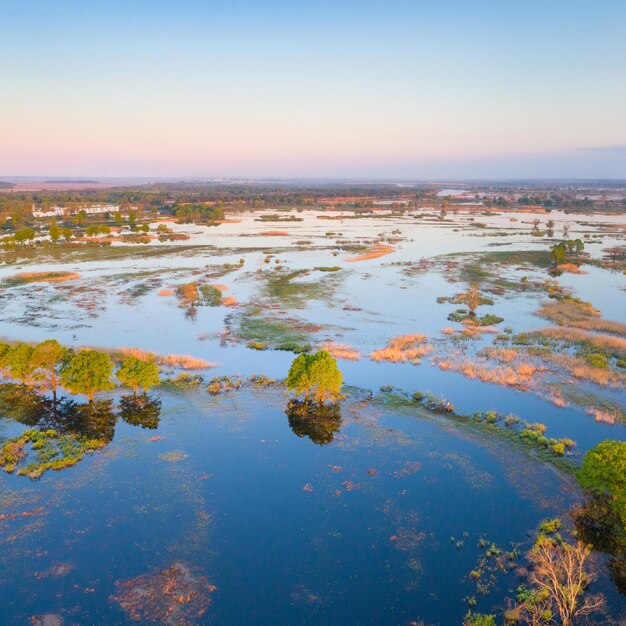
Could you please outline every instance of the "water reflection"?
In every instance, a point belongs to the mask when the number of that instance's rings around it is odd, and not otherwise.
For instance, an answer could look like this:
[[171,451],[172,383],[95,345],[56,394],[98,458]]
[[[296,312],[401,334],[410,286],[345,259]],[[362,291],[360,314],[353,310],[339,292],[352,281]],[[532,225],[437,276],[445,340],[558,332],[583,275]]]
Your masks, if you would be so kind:
[[619,593],[626,596],[626,530],[624,522],[615,510],[614,503],[609,496],[593,496],[585,504],[573,512],[578,538],[592,546],[594,550],[609,555],[608,569],[611,577]]
[[291,400],[286,411],[290,428],[297,437],[307,437],[314,443],[320,445],[327,445],[333,441],[336,433],[340,431],[342,421],[339,404],[320,405],[315,403]]
[[149,397],[146,393],[142,395],[121,395],[119,407],[120,409],[119,416],[122,420],[130,425],[152,430],[157,428],[160,422],[161,406],[161,400]]
[[60,435],[70,435],[74,437],[101,441],[105,445],[113,440],[117,423],[120,418],[130,425],[150,429],[156,429],[160,423],[161,405],[160,400],[151,398],[146,394],[135,396],[121,396],[119,406],[119,412],[115,411],[114,401],[110,399],[81,404],[69,398],[54,399],[42,395],[28,386],[7,383],[0,385],[0,417],[43,431],[54,430]]

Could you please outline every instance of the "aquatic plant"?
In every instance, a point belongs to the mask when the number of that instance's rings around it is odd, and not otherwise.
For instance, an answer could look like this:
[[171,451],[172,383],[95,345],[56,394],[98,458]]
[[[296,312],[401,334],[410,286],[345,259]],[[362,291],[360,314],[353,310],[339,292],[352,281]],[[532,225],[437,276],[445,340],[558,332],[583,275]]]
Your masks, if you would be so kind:
[[196,575],[185,563],[175,563],[174,565],[157,573],[145,574],[128,580],[116,582],[116,593],[110,598],[119,604],[132,620],[143,623],[150,622],[173,626],[192,626],[206,620],[206,613],[212,602],[211,595],[217,588],[203,576]]
[[163,378],[161,380],[160,387],[167,390],[176,391],[184,391],[201,386],[204,382],[204,377],[200,374],[193,375],[185,372],[175,377]]
[[44,430],[28,429],[18,436],[4,441],[0,450],[0,468],[7,472],[27,476],[32,479],[38,479],[47,471],[52,470],[57,471],[74,465],[80,461],[86,453],[91,453],[107,445],[105,441],[71,434],[61,434],[52,429]]
[[169,355],[161,355],[157,357],[157,363],[161,365],[166,365],[188,370],[200,370],[209,369],[217,366],[216,363],[209,362],[203,359],[187,355],[179,355],[171,354]]

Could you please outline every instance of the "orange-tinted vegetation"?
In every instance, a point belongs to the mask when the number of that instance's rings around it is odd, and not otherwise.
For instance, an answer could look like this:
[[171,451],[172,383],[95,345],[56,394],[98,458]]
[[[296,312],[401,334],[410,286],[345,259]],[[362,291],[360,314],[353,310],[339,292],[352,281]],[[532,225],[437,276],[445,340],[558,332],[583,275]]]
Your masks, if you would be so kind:
[[157,357],[157,363],[161,365],[167,365],[188,370],[200,370],[212,368],[217,366],[217,364],[209,362],[199,358],[188,355],[179,355],[171,354],[169,355],[164,355]]
[[540,308],[538,314],[542,317],[546,318],[560,326],[567,326],[590,330],[607,332],[617,334],[626,335],[626,324],[614,321],[601,319],[601,315],[599,311],[592,306],[591,303],[572,300],[563,300],[559,301],[544,303]]
[[75,272],[63,271],[58,272],[28,272],[17,274],[9,278],[8,281],[19,283],[44,282],[60,282],[79,279],[81,275]]
[[404,362],[409,361],[414,364],[419,363],[422,358],[433,351],[433,346],[427,342],[427,336],[419,334],[401,335],[390,340],[385,348],[370,353],[370,358],[375,361],[400,362]]
[[386,244],[378,244],[363,254],[352,257],[345,258],[347,262],[355,262],[368,260],[382,257],[391,253],[396,250],[395,246],[390,245]]
[[319,349],[329,352],[333,357],[342,359],[353,360],[359,360],[362,356],[360,352],[353,348],[344,344],[326,343]]

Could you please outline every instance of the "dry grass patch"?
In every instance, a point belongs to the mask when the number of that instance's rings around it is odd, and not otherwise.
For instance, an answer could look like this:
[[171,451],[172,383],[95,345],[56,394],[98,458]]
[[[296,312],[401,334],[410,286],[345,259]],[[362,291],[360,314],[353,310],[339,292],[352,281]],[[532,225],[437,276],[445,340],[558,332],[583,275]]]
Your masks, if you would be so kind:
[[329,352],[333,357],[341,359],[352,360],[358,360],[362,358],[362,356],[360,352],[350,346],[343,344],[337,344],[330,342],[322,345],[320,349]]
[[227,307],[232,307],[237,306],[238,302],[236,298],[232,296],[225,296],[223,297],[222,298],[222,304]]
[[166,297],[169,296],[173,296],[174,294],[173,290],[169,289],[163,289],[158,292],[159,297],[160,296]]
[[261,231],[258,235],[265,236],[285,236],[289,235],[289,231],[283,231],[276,230],[272,231]]
[[427,336],[419,334],[402,335],[389,340],[386,347],[370,353],[370,358],[376,362],[384,361],[397,363],[409,361],[414,364],[420,363],[421,359],[433,351],[433,346],[427,342]]

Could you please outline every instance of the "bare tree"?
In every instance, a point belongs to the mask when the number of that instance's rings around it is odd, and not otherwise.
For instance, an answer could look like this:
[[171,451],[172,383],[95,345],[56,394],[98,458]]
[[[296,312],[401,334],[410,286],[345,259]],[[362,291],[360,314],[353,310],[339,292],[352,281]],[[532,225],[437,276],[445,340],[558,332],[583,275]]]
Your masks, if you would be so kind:
[[479,290],[479,287],[477,283],[473,282],[465,293],[459,295],[457,299],[468,307],[470,316],[475,317],[477,308],[483,303],[483,299]]
[[555,615],[558,615],[563,626],[571,626],[574,618],[592,613],[603,607],[605,602],[604,598],[601,594],[584,596],[587,587],[596,578],[596,573],[586,567],[590,552],[590,547],[579,541],[574,544],[558,542],[545,537],[537,542],[529,555],[533,567],[529,575],[529,579],[539,597],[549,598]]

